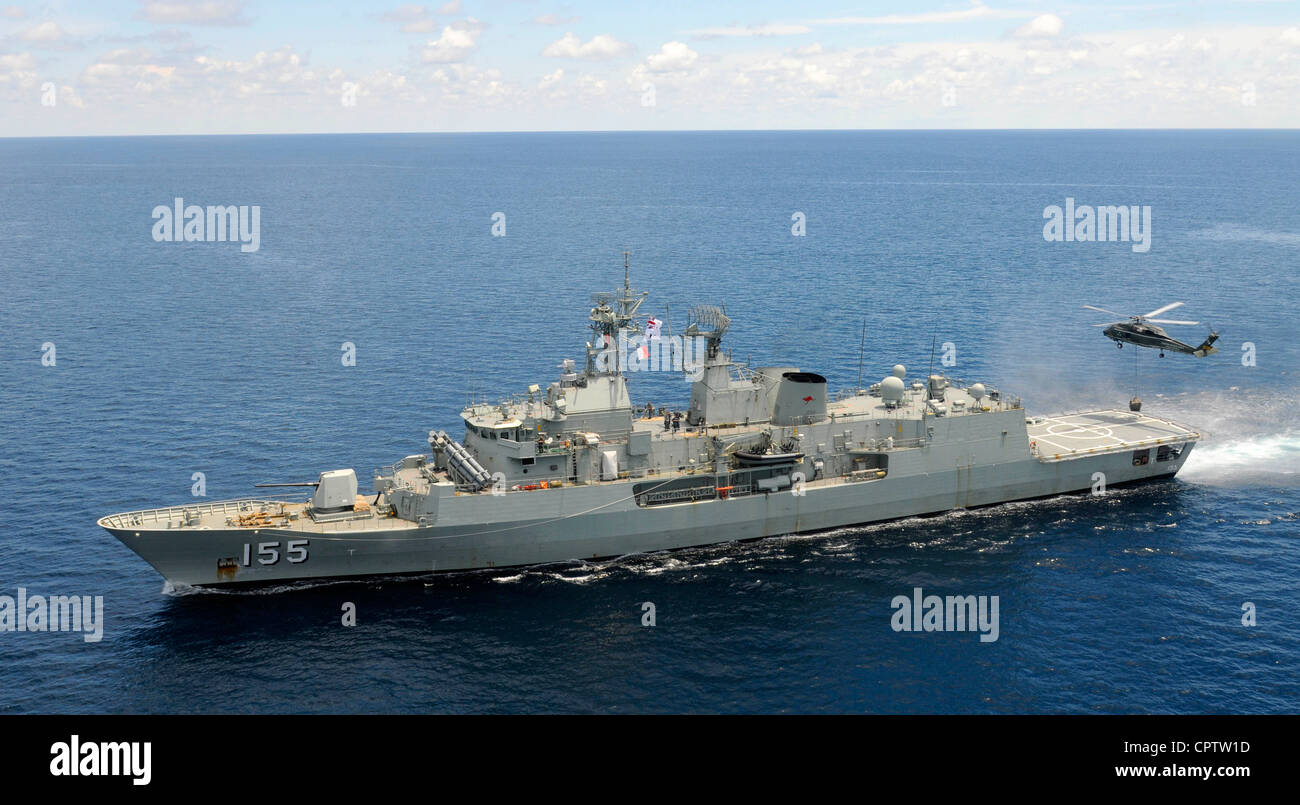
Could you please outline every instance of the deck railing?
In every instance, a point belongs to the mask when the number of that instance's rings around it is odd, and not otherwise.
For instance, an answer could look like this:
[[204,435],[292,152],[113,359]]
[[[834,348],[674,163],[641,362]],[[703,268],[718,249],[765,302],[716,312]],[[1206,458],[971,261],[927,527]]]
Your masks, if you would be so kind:
[[133,526],[164,525],[170,528],[172,523],[178,520],[183,523],[192,522],[206,515],[211,515],[248,513],[264,506],[276,505],[276,501],[248,499],[207,502],[188,505],[139,510],[112,515],[102,518],[103,522],[117,528],[128,528]]

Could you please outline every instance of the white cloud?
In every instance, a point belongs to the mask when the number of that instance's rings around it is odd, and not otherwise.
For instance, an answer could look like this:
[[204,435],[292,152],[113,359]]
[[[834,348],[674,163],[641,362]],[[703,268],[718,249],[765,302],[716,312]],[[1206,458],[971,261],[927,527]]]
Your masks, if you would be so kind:
[[143,62],[148,54],[123,50],[112,52],[86,68],[81,75],[81,82],[90,87],[122,92],[129,92],[134,95],[148,94],[169,88],[178,69],[174,66]]
[[547,46],[542,52],[543,56],[558,58],[567,58],[593,60],[605,60],[615,58],[628,52],[632,49],[629,43],[620,41],[607,34],[597,35],[587,42],[583,43],[580,38],[572,33],[566,33],[563,37]]
[[145,64],[150,63],[155,60],[150,52],[143,49],[119,48],[100,55],[95,63],[130,64]]
[[242,76],[246,86],[263,83],[284,84],[296,79],[315,80],[315,73],[307,68],[304,60],[292,47],[285,45],[273,51],[258,51],[251,60],[245,61],[215,59],[205,56],[196,57],[193,62],[205,74],[228,74]]
[[474,25],[451,25],[445,26],[439,39],[429,41],[421,52],[421,58],[426,63],[449,64],[463,61],[477,46],[477,38],[480,31],[477,21],[471,20]]
[[[1288,18],[1275,25],[1193,24],[1081,33],[1041,10],[1010,23],[995,22],[1006,12],[944,0],[979,25],[960,23],[921,30],[888,29],[893,45],[859,46],[839,40],[827,48],[814,41],[824,31],[803,20],[812,33],[783,40],[784,23],[699,28],[689,33],[731,37],[696,53],[686,32],[643,53],[609,35],[541,34],[547,52],[505,53],[508,71],[475,66],[493,58],[479,21],[438,19],[444,0],[386,0],[369,19],[389,19],[390,37],[402,26],[431,19],[430,32],[410,36],[402,51],[393,49],[371,74],[355,73],[349,60],[313,68],[306,56],[287,47],[258,53],[245,37],[175,40],[195,29],[146,25],[139,35],[109,30],[93,41],[107,42],[100,51],[67,50],[56,67],[34,58],[77,37],[65,30],[56,44],[20,40],[44,15],[9,24],[9,46],[32,52],[0,55],[0,134],[61,133],[56,115],[39,116],[43,123],[19,111],[32,100],[47,74],[63,68],[87,105],[78,128],[103,133],[196,133],[206,130],[414,130],[428,127],[430,119],[463,131],[526,128],[883,128],[1134,127],[1157,119],[1170,126],[1300,126],[1300,26]],[[524,22],[521,15],[500,39],[534,30],[554,14]],[[364,115],[339,102],[345,84],[352,85]],[[642,104],[645,83],[653,83],[659,99],[652,116]],[[919,15],[857,18],[891,26]],[[183,6],[193,12],[211,4],[170,2],[142,7]],[[262,8],[261,4],[218,3],[222,8]],[[1243,86],[1251,86],[1250,105],[1242,101]]]
[[483,70],[465,64],[451,64],[438,69],[430,78],[438,89],[440,101],[469,111],[478,112],[487,109],[498,109],[504,104],[508,104],[516,94],[516,88],[503,80],[500,70]]
[[196,2],[183,0],[160,0],[155,2],[143,0],[139,16],[147,21],[163,24],[185,24],[227,26],[244,25],[249,21],[242,16],[244,5],[243,0],[200,0]]
[[0,70],[11,72],[32,70],[35,67],[33,58],[30,53],[25,52],[20,54],[0,54]]
[[662,46],[660,52],[647,57],[646,63],[649,69],[654,72],[666,72],[683,70],[691,66],[698,59],[698,54],[684,43],[677,41],[670,41]]
[[[652,81],[689,128],[732,119],[754,127],[882,126],[887,127],[1121,127],[1138,125],[1156,108],[1174,125],[1202,126],[1216,120],[1243,120],[1242,125],[1277,125],[1297,118],[1285,99],[1300,91],[1300,77],[1279,38],[1284,27],[1218,27],[1116,31],[1095,34],[1049,37],[924,41],[872,47],[821,49],[731,48],[699,58],[686,70],[683,61],[668,58],[679,50],[670,47],[630,71],[625,84],[631,99],[644,81]],[[1258,87],[1258,104],[1247,107],[1240,101],[1244,81]],[[955,87],[957,104],[949,100]]]
[[382,19],[400,24],[402,31],[408,33],[428,33],[436,30],[437,26],[434,16],[453,16],[459,14],[461,9],[461,0],[452,0],[443,4],[433,11],[427,6],[414,3],[404,4],[384,13]]
[[400,24],[402,32],[411,33],[428,33],[435,30],[435,21],[427,7],[416,4],[405,4],[382,14],[384,20]]
[[543,76],[538,85],[538,90],[547,90],[559,84],[565,74],[563,68],[559,68],[553,72]]
[[818,25],[902,25],[948,23],[961,22],[982,18],[1011,18],[1032,16],[1028,13],[1015,11],[995,10],[977,2],[973,7],[964,10],[952,11],[925,12],[916,14],[896,14],[874,17],[845,17],[814,20],[811,24]]
[[686,31],[687,35],[702,39],[785,36],[798,35],[810,33],[812,29],[806,25],[769,23],[765,24],[705,28]]
[[58,96],[59,102],[68,105],[78,108],[85,108],[85,103],[75,88],[67,85],[63,85],[59,87]]
[[589,74],[584,74],[579,76],[575,83],[578,90],[581,95],[588,98],[598,98],[607,95],[610,89],[610,84],[608,80],[599,78]]
[[532,22],[539,25],[553,26],[575,24],[580,21],[580,17],[575,16],[565,17],[561,17],[555,14],[545,14],[534,18]]
[[45,21],[21,32],[19,36],[22,40],[30,42],[54,42],[63,37],[65,32],[55,21]]
[[19,6],[11,5],[0,9],[0,17],[13,20],[25,19],[26,15],[25,10]]
[[1054,14],[1045,14],[1036,17],[1030,22],[1015,30],[1014,35],[1021,38],[1046,38],[1058,36],[1064,28],[1064,22],[1060,17]]

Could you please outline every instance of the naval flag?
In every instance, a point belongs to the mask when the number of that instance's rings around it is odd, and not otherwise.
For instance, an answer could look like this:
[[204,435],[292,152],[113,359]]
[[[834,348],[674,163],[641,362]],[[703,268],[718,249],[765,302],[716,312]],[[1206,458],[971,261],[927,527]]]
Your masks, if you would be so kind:
[[643,360],[648,359],[650,354],[649,345],[650,342],[659,338],[662,324],[659,320],[652,316],[648,318],[645,330],[645,336],[643,344],[639,347],[638,352],[639,357]]

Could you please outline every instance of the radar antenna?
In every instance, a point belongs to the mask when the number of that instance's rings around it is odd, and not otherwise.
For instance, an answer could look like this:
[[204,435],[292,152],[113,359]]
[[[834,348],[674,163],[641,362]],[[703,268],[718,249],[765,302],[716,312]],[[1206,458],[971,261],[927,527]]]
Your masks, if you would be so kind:
[[683,335],[687,337],[704,337],[707,341],[708,357],[712,358],[717,355],[723,336],[730,326],[730,320],[720,307],[712,305],[695,305],[688,312],[688,325]]
[[614,345],[621,331],[634,334],[643,332],[637,320],[637,312],[650,292],[639,291],[630,287],[630,273],[629,252],[625,251],[625,280],[623,288],[615,292],[603,292],[592,294],[591,299],[593,305],[589,317],[594,339],[588,346],[588,374],[594,374],[594,356],[602,350]]
[[605,337],[616,338],[620,329],[635,333],[641,332],[641,327],[636,321],[637,312],[647,296],[649,292],[637,291],[630,286],[630,268],[628,260],[629,252],[625,252],[625,284],[619,292],[604,292],[592,294],[591,299],[594,306],[590,314],[591,326],[597,337],[597,343],[603,343]]

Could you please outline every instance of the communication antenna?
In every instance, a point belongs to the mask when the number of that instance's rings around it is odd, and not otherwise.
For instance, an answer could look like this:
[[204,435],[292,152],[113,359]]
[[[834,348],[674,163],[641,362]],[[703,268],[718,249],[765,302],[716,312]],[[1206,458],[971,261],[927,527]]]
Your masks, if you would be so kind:
[[932,333],[932,347],[930,357],[930,367],[929,372],[927,376],[927,383],[929,382],[928,377],[933,374],[933,364],[935,347],[937,340],[937,336]]
[[863,360],[865,345],[865,337],[866,321],[864,317],[862,324],[862,331],[860,347],[859,366],[858,378],[857,385],[855,390],[860,392],[862,388]]

